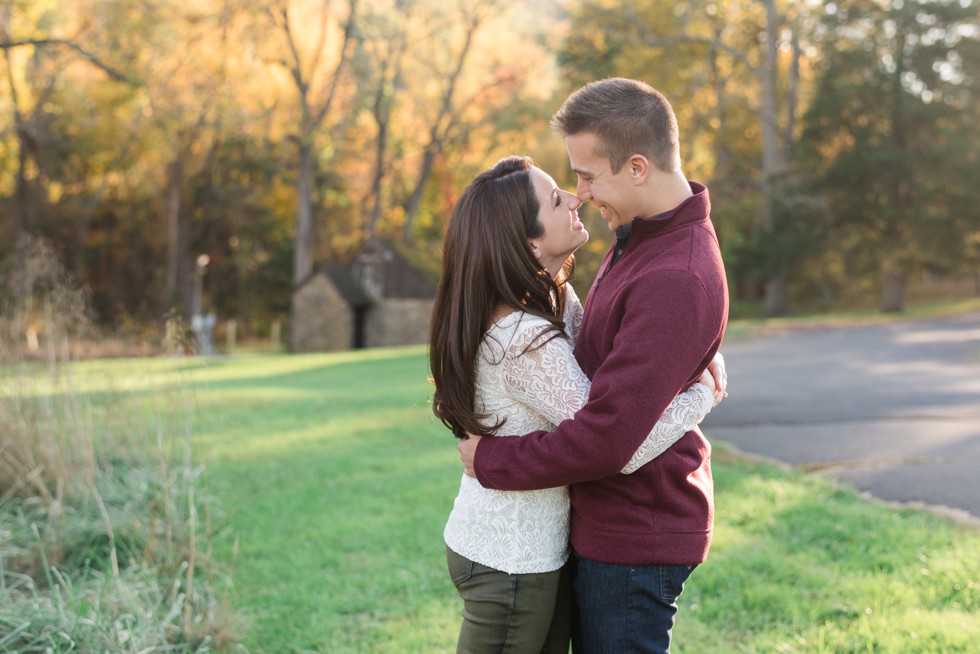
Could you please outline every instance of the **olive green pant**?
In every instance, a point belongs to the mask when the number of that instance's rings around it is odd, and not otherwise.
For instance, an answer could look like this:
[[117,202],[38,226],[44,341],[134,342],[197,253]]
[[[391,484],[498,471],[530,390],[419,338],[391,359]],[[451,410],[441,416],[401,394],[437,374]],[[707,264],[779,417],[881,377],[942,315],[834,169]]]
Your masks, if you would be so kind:
[[572,588],[568,566],[552,572],[525,574],[508,574],[471,561],[459,555],[447,547],[447,560],[450,576],[464,602],[462,624],[456,650],[457,654],[568,654],[571,622]]

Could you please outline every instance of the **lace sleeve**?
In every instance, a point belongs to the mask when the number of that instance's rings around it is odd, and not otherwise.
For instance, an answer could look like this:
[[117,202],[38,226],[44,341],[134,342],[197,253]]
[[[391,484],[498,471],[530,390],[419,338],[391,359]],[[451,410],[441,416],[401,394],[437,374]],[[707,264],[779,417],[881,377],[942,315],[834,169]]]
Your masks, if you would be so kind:
[[[503,381],[511,397],[523,403],[555,425],[571,417],[586,404],[591,384],[574,357],[571,345],[567,339],[556,337],[546,341],[552,334],[541,325],[529,325],[517,334],[508,346],[503,362]],[[703,420],[713,407],[714,399],[710,390],[702,384],[695,384],[675,398],[622,470],[623,474],[630,474],[655,458]]]
[[565,284],[565,303],[563,319],[565,323],[566,331],[573,346],[577,341],[581,326],[584,314],[584,310],[578,297],[571,284]]
[[517,334],[509,345],[503,363],[503,379],[510,396],[526,405],[555,425],[573,416],[587,401],[590,383],[574,358],[571,343],[565,338],[559,336],[546,340],[554,334],[539,325],[529,325]]
[[656,423],[653,429],[622,470],[622,474],[630,474],[651,461],[665,451],[685,434],[699,424],[710,411],[714,403],[713,395],[708,387],[700,383],[696,383],[676,397]]

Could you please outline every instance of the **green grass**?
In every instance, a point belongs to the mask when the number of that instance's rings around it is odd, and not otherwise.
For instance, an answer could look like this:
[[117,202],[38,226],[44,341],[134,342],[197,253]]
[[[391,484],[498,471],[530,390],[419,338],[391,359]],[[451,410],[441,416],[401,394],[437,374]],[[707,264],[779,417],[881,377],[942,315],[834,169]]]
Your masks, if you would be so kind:
[[[425,350],[411,347],[335,354],[252,356],[207,360],[183,359],[79,363],[76,392],[98,396],[124,387],[140,405],[178,393],[187,399],[187,419],[198,457],[207,464],[211,494],[219,499],[214,555],[231,570],[231,605],[246,620],[240,638],[251,653],[421,653],[453,651],[461,604],[445,572],[442,530],[458,486],[460,470],[454,439],[430,414]],[[694,573],[682,598],[673,651],[683,654],[711,654],[787,652],[841,654],[975,652],[980,635],[980,531],[924,513],[885,507],[818,477],[742,459],[716,443],[715,464],[717,514],[715,540],[708,561]]]

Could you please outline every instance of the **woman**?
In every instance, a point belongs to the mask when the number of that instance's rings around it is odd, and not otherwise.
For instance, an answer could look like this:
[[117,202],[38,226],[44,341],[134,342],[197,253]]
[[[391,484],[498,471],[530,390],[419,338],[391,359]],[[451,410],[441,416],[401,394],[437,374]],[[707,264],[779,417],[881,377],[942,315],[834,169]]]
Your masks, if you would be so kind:
[[[433,411],[458,436],[522,433],[550,428],[573,415],[587,401],[590,384],[571,352],[582,318],[582,307],[569,282],[574,274],[574,251],[589,239],[577,213],[579,202],[575,195],[558,189],[553,180],[525,157],[507,157],[475,178],[455,206],[445,237],[443,267],[431,321],[430,362],[434,385]],[[568,558],[569,500],[567,487],[522,492],[506,492],[486,489],[465,474],[444,533],[450,574],[464,601],[463,620],[456,652],[568,653],[571,612],[571,584],[563,567]],[[628,474],[654,458],[696,425],[714,405],[715,383],[707,372],[700,382],[677,397],[622,472]]]

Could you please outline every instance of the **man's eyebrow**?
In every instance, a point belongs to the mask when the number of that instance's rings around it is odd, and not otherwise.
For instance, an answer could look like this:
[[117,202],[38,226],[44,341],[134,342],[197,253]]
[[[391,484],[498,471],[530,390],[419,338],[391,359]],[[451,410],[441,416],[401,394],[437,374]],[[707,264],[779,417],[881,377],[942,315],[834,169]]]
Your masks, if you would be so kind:
[[576,168],[572,167],[572,171],[578,175],[585,176],[591,176],[593,173],[590,171],[584,169]]

